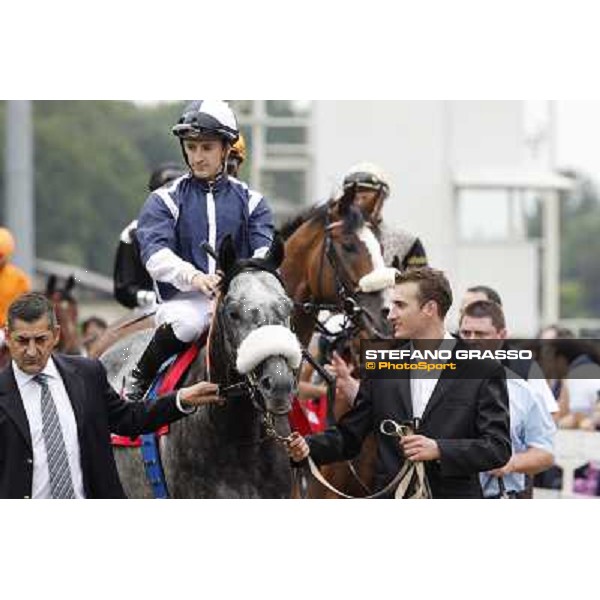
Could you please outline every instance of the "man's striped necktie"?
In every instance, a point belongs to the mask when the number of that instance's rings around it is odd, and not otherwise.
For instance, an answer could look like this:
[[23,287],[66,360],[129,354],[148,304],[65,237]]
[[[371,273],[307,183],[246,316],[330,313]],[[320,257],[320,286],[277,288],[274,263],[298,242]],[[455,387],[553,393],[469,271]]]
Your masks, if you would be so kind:
[[46,375],[41,373],[33,378],[40,385],[41,389],[42,431],[47,454],[47,459],[50,479],[51,497],[58,499],[70,499],[75,498],[73,483],[63,435],[55,403],[49,388]]

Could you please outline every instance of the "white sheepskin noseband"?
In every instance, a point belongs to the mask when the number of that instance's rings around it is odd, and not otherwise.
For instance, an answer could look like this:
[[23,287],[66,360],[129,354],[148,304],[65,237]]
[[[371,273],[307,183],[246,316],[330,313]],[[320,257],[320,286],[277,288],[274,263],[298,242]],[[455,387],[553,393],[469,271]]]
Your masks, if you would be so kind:
[[369,273],[361,278],[359,282],[359,287],[360,291],[365,293],[378,292],[394,286],[395,282],[396,269],[391,267],[381,267]]
[[286,327],[279,325],[267,325],[252,331],[243,341],[238,350],[236,368],[240,374],[246,374],[250,372],[268,357],[280,355],[284,357],[292,369],[298,369],[302,356],[301,347],[297,337]]

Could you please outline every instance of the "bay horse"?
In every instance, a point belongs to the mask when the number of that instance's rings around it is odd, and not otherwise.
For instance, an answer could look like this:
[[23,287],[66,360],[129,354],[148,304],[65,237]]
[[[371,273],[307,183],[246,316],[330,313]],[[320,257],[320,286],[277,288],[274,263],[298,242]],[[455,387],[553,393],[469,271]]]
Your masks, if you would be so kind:
[[393,285],[393,270],[384,266],[381,248],[370,223],[365,220],[361,211],[354,203],[357,187],[353,186],[346,191],[342,197],[312,208],[282,227],[281,234],[285,240],[285,257],[281,267],[281,274],[287,290],[295,305],[292,321],[294,329],[303,345],[307,346],[317,323],[318,312],[325,309],[345,314],[355,333],[361,332],[371,338],[387,338],[390,334],[389,325],[384,317],[384,290]]
[[[385,268],[381,247],[374,233],[375,226],[366,219],[360,208],[355,202],[358,187],[354,186],[347,189],[342,197],[313,208],[283,226],[281,233],[286,240],[285,258],[280,270],[288,291],[295,304],[293,326],[302,344],[307,347],[316,326],[336,348],[346,348],[345,357],[358,367],[358,343],[360,338],[391,338],[391,330],[385,315],[386,301],[385,290],[393,285],[395,269]],[[322,467],[322,472],[336,487],[340,487],[352,495],[365,494],[370,480],[376,452],[374,441],[367,439],[356,465],[339,463]],[[319,324],[318,315],[323,308],[345,315],[345,325],[334,334]],[[335,421],[350,408],[342,398],[330,398],[328,412],[330,421]],[[309,497],[330,497],[330,493],[317,482],[310,482]]]
[[[176,498],[289,498],[291,493],[292,477],[290,462],[283,442],[290,433],[288,417],[301,357],[300,344],[288,327],[293,306],[276,271],[283,259],[283,242],[277,236],[264,259],[237,260],[231,238],[226,238],[220,248],[218,264],[224,275],[208,337],[208,362],[204,353],[192,366],[182,385],[202,379],[216,382],[227,397],[226,404],[200,407],[194,414],[171,425],[170,434],[160,437],[160,455],[170,496]],[[145,478],[139,448],[114,448],[118,468],[127,496],[136,498],[151,497],[150,487]],[[143,329],[122,340],[101,357],[111,376],[111,382],[120,389],[119,374],[128,370],[143,349],[148,331]],[[136,347],[130,354],[129,366],[123,367],[118,358],[124,349],[130,349]]]
[[81,342],[79,333],[78,312],[78,304],[73,292],[75,285],[75,279],[72,274],[67,278],[62,288],[57,287],[57,277],[51,274],[47,280],[45,294],[52,303],[56,314],[58,324],[61,329],[59,342],[56,351],[67,354],[81,354]]

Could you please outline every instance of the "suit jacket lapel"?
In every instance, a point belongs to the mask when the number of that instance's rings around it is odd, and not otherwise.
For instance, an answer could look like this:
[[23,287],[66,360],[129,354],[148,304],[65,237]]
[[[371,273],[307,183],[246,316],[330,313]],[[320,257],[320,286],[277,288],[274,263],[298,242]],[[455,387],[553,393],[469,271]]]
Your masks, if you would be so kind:
[[407,377],[402,377],[398,379],[399,392],[401,403],[403,407],[408,420],[412,420],[413,418],[412,393],[411,395],[410,379]]
[[82,431],[83,422],[84,404],[83,404],[86,393],[84,383],[82,378],[78,372],[77,368],[66,358],[55,354],[53,358],[62,378],[71,404],[74,412],[75,418],[79,432]]
[[431,397],[424,411],[422,418],[425,419],[429,414],[447,395],[448,391],[459,379],[456,374],[449,375],[447,370],[443,370],[434,389]]
[[0,374],[0,406],[15,424],[25,440],[29,448],[32,449],[32,443],[29,425],[22,398],[17,385],[12,367],[12,363]]

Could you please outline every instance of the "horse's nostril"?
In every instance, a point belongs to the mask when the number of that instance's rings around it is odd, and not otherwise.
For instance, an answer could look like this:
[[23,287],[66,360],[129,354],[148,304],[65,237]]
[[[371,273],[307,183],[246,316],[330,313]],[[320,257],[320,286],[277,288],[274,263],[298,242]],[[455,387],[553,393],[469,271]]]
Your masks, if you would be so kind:
[[270,390],[272,385],[270,377],[266,377],[261,380],[261,384],[264,389],[268,391]]

